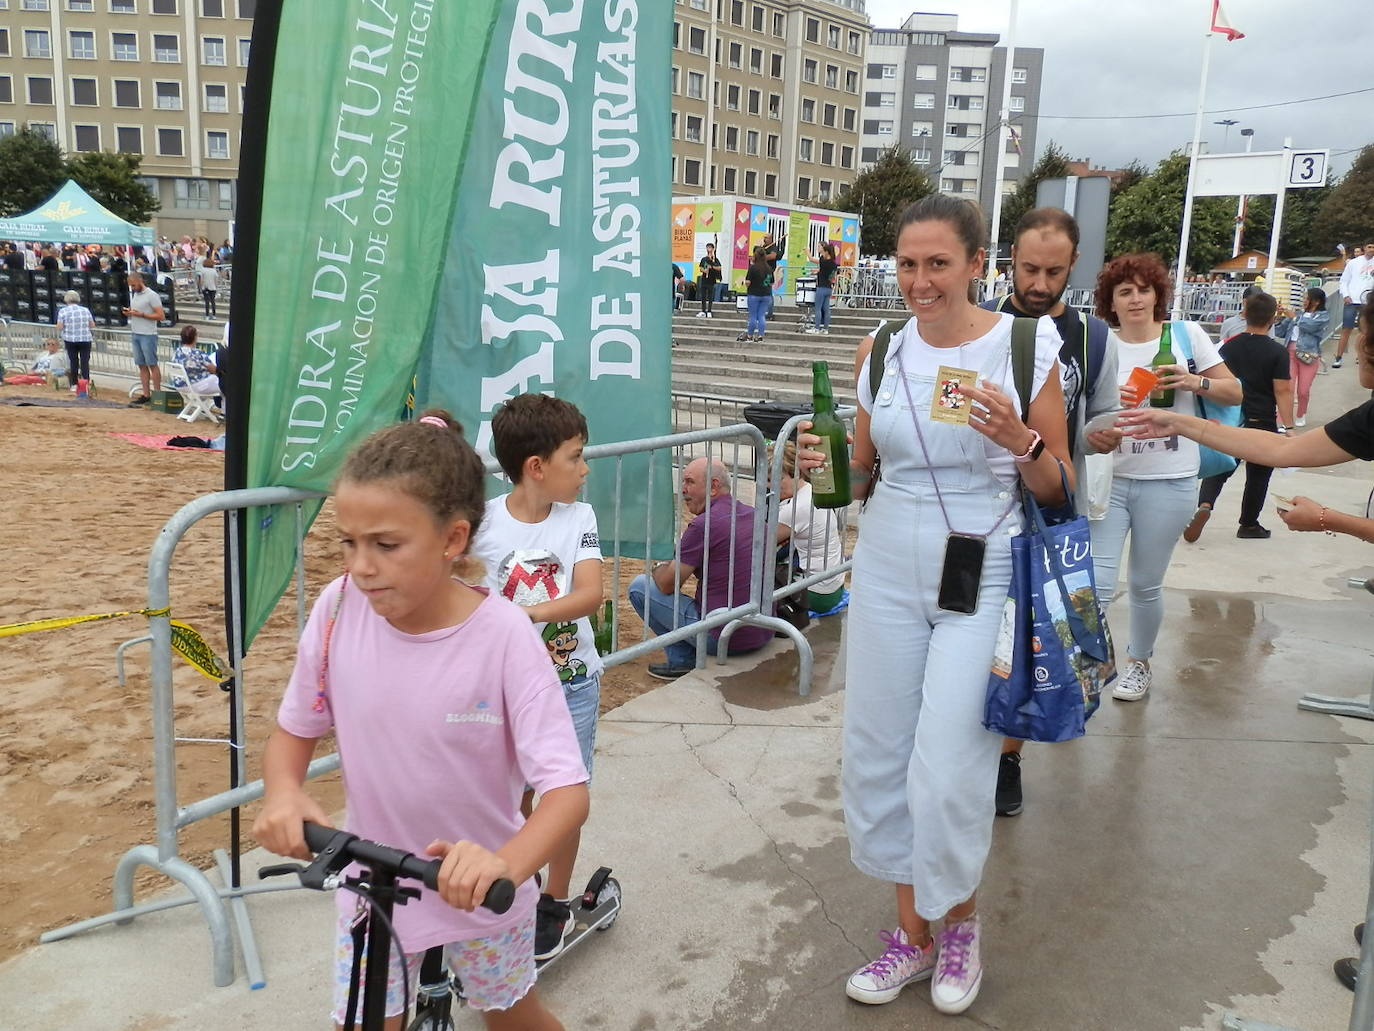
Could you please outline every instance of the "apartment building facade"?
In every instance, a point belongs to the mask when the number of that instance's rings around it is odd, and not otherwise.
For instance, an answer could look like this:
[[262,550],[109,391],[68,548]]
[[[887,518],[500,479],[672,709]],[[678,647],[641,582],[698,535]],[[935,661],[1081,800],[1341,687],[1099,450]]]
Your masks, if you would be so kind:
[[[895,144],[908,149],[940,191],[975,199],[987,213],[991,210],[996,173],[998,122],[1008,53],[996,34],[958,32],[957,15],[912,14],[898,29],[874,29],[870,34],[864,73],[861,148],[861,167],[869,167],[885,149]],[[1012,77],[1008,119],[1019,139],[1007,142],[1003,175],[1004,189],[1013,188],[1032,166],[1035,152],[1044,54],[1043,48],[1016,48],[1011,70]]]
[[675,195],[735,195],[790,204],[826,204],[858,175],[862,80],[869,27],[864,0],[676,0],[672,74],[672,182]]
[[69,154],[102,150],[142,155],[141,174],[162,203],[154,224],[165,235],[204,234],[217,241],[227,238],[237,199],[238,151],[244,87],[256,0],[0,0],[0,137],[27,127],[50,137]]

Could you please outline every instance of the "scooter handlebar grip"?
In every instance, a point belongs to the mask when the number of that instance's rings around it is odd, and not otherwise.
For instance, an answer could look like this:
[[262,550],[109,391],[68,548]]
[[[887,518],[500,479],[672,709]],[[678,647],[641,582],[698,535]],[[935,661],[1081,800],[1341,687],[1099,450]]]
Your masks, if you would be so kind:
[[506,878],[502,878],[495,881],[489,888],[482,905],[489,910],[497,914],[504,914],[511,908],[515,895],[515,886],[511,880]]

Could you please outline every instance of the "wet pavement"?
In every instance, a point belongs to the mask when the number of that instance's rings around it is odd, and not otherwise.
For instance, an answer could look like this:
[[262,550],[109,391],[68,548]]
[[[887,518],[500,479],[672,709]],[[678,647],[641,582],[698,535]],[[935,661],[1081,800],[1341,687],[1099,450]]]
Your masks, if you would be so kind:
[[[1216,1029],[1224,1011],[1304,1031],[1345,1028],[1352,997],[1331,976],[1331,961],[1354,952],[1350,929],[1362,916],[1368,882],[1373,724],[1298,711],[1295,700],[1309,689],[1360,697],[1371,688],[1374,598],[1346,587],[1345,577],[1374,575],[1374,552],[1354,539],[1291,533],[1270,516],[1271,541],[1234,539],[1239,483],[1231,483],[1199,544],[1180,545],[1166,585],[1167,614],[1155,659],[1155,688],[1140,704],[1106,701],[1081,742],[1025,749],[1025,813],[998,821],[981,897],[987,970],[981,997],[963,1018],[940,1017],[919,985],[882,1008],[847,1001],[843,979],[877,947],[876,931],[893,923],[891,891],[850,866],[839,797],[843,616],[821,621],[809,631],[817,653],[815,692],[802,701],[791,686],[796,660],[779,642],[759,659],[715,665],[615,709],[601,722],[592,818],[584,836],[582,868],[611,864],[626,890],[621,920],[546,974],[540,989],[569,1029],[832,1029],[1015,1028],[1019,1031]],[[294,891],[249,902],[267,970],[267,988],[211,987],[207,936],[197,914],[186,908],[31,951],[0,968],[0,1027],[136,1030],[325,1028],[332,904],[324,897]],[[1337,470],[1280,474],[1275,492],[1311,495],[1331,507],[1362,512],[1371,476],[1358,462]],[[1362,399],[1349,379],[1319,378],[1333,413]],[[1111,611],[1119,651],[1126,644],[1125,605]],[[468,1012],[459,1027],[481,1026]]]

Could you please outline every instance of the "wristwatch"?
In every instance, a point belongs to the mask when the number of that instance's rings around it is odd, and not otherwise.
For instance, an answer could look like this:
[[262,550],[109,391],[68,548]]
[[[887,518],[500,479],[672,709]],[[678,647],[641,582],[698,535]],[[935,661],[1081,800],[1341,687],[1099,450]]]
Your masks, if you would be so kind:
[[1210,379],[1204,376],[1200,376],[1199,392],[1209,392],[1211,385]]
[[1040,434],[1031,427],[1032,440],[1023,454],[1011,454],[1015,462],[1024,464],[1032,462],[1039,458],[1045,447],[1045,444]]

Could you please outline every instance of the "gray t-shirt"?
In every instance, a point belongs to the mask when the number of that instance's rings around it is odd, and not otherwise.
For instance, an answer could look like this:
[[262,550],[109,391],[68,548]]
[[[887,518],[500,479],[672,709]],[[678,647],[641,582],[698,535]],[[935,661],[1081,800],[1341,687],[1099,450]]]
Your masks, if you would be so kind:
[[157,331],[157,321],[154,314],[161,308],[161,300],[157,293],[145,286],[140,292],[132,293],[129,307],[139,315],[129,316],[129,326],[131,333],[142,335],[155,335]]

